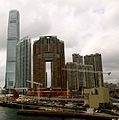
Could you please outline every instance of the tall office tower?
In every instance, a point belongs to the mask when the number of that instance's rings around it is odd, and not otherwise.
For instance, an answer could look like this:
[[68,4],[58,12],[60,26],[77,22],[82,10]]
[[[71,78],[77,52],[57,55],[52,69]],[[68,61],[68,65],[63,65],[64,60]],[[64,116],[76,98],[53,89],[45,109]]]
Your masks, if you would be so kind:
[[[95,53],[97,54],[93,54],[84,56],[84,63],[87,65],[93,65],[94,77],[94,82],[95,86],[94,84],[95,87],[103,86],[103,77],[102,70],[103,72],[102,67],[102,63],[101,54]],[[87,79],[85,80],[89,83],[87,83],[88,85],[91,81]],[[89,78],[90,75],[86,74],[86,78]]]
[[11,10],[9,13],[8,29],[8,33],[7,46],[7,54],[6,69],[5,83],[5,87],[6,89],[13,88],[15,84],[15,74],[16,58],[16,44],[18,40],[19,42],[19,35],[20,37],[19,28],[19,12],[16,10]]
[[75,62],[79,64],[83,64],[83,56],[82,56],[78,54],[72,54],[73,62]]
[[[42,84],[42,88],[46,88],[51,87],[53,89],[66,89],[65,71],[62,69],[65,67],[65,63],[64,46],[64,42],[56,38],[58,37],[54,36],[42,36],[44,37],[40,37],[40,39],[34,42],[33,49],[33,80],[34,82],[38,82]],[[50,74],[51,75],[47,76],[48,74],[47,69],[46,71],[47,67],[48,63],[49,64],[49,68]],[[49,84],[52,86],[48,86],[48,84],[49,80],[51,82]],[[48,80],[48,78],[49,78],[51,79]]]
[[16,78],[15,87],[18,88],[30,88],[30,83],[27,82],[27,80],[31,80],[31,42],[29,37],[27,37],[29,36],[25,37],[19,41],[17,42],[16,51]]

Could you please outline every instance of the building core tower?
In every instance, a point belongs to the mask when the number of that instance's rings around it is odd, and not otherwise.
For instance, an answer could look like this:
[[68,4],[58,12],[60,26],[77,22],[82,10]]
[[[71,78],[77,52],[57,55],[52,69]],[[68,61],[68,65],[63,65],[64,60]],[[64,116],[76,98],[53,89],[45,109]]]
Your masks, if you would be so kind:
[[20,37],[19,30],[19,12],[16,10],[11,10],[9,13],[8,29],[8,33],[7,46],[7,53],[6,64],[6,68],[5,83],[5,88],[8,89],[13,88],[15,84],[15,73],[16,69],[15,71],[16,65],[16,44],[18,40],[19,42],[19,35]]
[[34,42],[33,49],[33,80],[34,82],[38,82],[42,84],[42,88],[49,88],[47,87],[48,82],[47,79],[46,64],[48,62],[50,62],[51,66],[50,68],[51,74],[51,86],[49,86],[53,89],[62,89],[66,88],[65,74],[64,75],[65,71],[62,69],[65,67],[65,63],[64,48],[64,42],[56,38],[58,37],[55,36],[42,36],[44,37],[40,37],[40,39]]

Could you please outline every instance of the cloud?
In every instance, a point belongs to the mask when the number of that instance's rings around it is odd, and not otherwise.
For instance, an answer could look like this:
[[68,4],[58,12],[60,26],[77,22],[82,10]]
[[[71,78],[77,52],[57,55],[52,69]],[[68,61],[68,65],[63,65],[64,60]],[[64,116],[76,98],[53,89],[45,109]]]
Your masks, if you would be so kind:
[[28,26],[25,26],[20,30],[23,31],[25,32],[20,35],[22,36],[29,35],[31,37],[37,37],[38,36],[47,34],[50,30],[50,19],[48,19],[44,16],[41,16],[41,18],[39,17],[33,19],[33,21],[29,22],[30,23],[26,25]]
[[[7,36],[7,30],[8,18],[9,10],[14,9],[15,9],[19,10],[20,14],[20,20],[21,38],[27,35],[31,37],[37,37],[41,35],[55,35],[60,39],[64,41],[65,45],[65,49],[66,61],[72,61],[72,53],[78,53],[82,55],[96,53],[100,53],[102,54],[104,69],[106,71],[113,71],[113,74],[109,77],[105,79],[109,79],[114,80],[116,81],[119,80],[118,72],[119,70],[118,66],[119,62],[118,52],[119,52],[118,42],[119,38],[119,15],[118,13],[119,9],[118,4],[119,6],[119,1],[117,0],[61,0],[35,0],[35,2],[32,0],[0,0],[0,9],[1,7],[0,16],[1,20],[0,21],[0,27],[1,25],[0,31],[1,35],[0,44],[0,54],[5,54],[4,50],[6,50]],[[2,64],[1,66],[0,64],[0,68],[3,68]],[[0,76],[4,80],[4,76]],[[4,61],[4,65],[5,67],[5,63]],[[2,58],[5,59],[5,57]]]
[[6,60],[6,50],[5,49],[1,49],[0,52],[0,87],[3,87],[4,86],[5,74],[6,66],[5,68]]

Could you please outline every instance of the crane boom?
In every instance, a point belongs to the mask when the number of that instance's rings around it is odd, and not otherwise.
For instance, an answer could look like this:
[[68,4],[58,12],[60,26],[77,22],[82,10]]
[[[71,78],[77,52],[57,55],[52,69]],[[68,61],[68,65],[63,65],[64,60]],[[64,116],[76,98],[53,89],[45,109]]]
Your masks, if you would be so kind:
[[77,72],[82,72],[95,73],[99,73],[106,74],[110,75],[111,73],[112,72],[108,72],[96,71],[87,70],[77,69],[72,69],[68,68],[64,68],[61,70],[72,71],[77,71],[75,72],[79,71]]
[[34,82],[27,80],[27,82],[32,83],[38,85],[43,85],[41,84],[42,83]]

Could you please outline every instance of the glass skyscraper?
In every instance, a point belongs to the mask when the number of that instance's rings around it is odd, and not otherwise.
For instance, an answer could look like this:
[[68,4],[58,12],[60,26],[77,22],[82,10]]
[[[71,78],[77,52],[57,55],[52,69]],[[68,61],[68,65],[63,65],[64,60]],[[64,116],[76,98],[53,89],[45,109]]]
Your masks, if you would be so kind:
[[21,91],[22,93],[22,88],[30,88],[30,83],[27,82],[27,80],[31,80],[31,42],[29,37],[27,36],[26,36],[17,43],[16,52],[17,53],[16,58],[16,77],[15,88],[21,88],[20,92]]
[[15,79],[16,63],[16,44],[19,40],[20,35],[19,28],[20,30],[19,25],[19,12],[16,10],[11,10],[9,13],[8,29],[8,33],[7,46],[7,53],[6,64],[6,68],[5,83],[5,87],[6,89],[10,89],[14,87],[15,83]]

